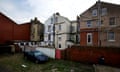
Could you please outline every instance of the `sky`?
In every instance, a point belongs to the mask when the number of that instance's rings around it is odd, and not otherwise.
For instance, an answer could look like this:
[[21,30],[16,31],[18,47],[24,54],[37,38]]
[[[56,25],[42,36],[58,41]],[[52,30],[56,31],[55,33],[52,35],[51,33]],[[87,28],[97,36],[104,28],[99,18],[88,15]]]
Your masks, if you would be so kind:
[[[96,3],[97,0],[0,0],[0,12],[1,12],[10,18],[14,21],[19,24],[27,22],[30,22],[30,20],[35,18],[35,17],[39,18],[37,19],[41,21],[40,22],[44,23],[48,18],[54,14],[54,13],[59,12],[60,14],[61,15],[68,18],[70,20],[76,20],[76,16],[79,15],[89,8]],[[113,3],[118,4],[120,4],[120,0],[101,0],[101,1]]]

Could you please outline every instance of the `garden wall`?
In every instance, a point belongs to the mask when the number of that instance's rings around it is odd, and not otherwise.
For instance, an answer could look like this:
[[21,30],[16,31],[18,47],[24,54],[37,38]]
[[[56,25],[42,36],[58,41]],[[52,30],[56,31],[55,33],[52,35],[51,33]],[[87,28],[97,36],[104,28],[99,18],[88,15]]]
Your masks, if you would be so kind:
[[55,59],[55,48],[47,48],[41,47],[37,47],[36,50],[38,50],[42,52],[51,58]]
[[75,61],[87,63],[92,63],[93,65],[93,63],[97,64],[98,63],[98,59],[102,56],[103,56],[105,60],[105,64],[108,65],[119,66],[120,68],[120,48],[112,47],[98,47],[84,46],[85,47],[79,46],[73,46],[70,48],[65,49],[67,50],[61,51],[62,55],[62,59]]

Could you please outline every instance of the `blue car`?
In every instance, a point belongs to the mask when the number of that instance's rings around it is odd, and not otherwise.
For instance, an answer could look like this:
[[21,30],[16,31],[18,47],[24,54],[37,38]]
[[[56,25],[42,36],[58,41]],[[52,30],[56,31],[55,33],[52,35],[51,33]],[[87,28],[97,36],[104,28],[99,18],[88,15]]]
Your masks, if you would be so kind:
[[41,52],[39,51],[35,51],[37,50],[33,51],[30,51],[24,52],[24,57],[35,62],[36,63],[42,63],[48,61],[48,56],[47,56]]

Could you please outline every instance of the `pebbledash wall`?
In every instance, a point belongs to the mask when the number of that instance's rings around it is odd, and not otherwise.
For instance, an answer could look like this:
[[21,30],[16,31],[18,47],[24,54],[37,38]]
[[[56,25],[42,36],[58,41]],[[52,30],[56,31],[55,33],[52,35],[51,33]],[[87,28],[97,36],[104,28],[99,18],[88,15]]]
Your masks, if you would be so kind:
[[6,41],[17,40],[30,40],[30,23],[26,23],[18,25],[19,24],[17,24],[9,18],[2,13],[0,11],[0,44],[4,44]]

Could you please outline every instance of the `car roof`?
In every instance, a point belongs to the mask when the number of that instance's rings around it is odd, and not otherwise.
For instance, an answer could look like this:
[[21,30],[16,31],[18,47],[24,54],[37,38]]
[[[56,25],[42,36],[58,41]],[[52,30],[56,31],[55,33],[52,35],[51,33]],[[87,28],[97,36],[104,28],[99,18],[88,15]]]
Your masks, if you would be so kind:
[[30,52],[38,52],[43,53],[41,51],[35,50]]

